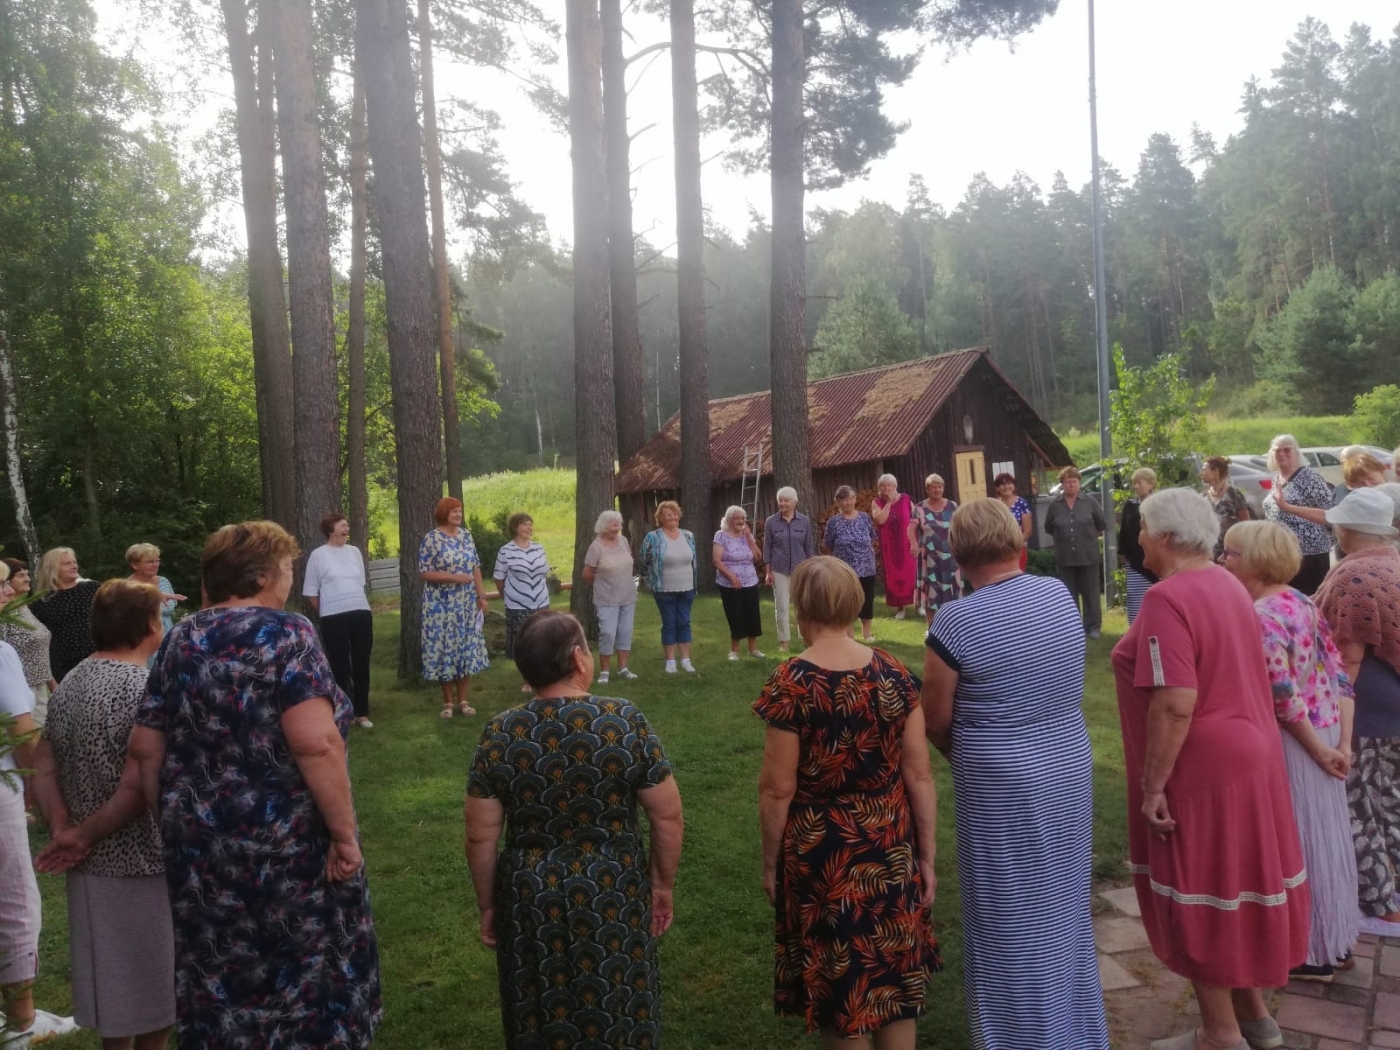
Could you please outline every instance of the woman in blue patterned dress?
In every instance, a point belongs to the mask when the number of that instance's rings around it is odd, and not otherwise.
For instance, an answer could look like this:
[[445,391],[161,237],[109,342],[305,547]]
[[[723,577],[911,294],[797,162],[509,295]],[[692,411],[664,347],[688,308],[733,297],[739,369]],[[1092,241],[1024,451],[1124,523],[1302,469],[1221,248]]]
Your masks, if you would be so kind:
[[435,507],[434,516],[437,527],[424,537],[419,550],[419,575],[423,581],[421,643],[423,679],[440,682],[443,705],[440,715],[447,720],[453,717],[454,702],[464,715],[476,714],[468,701],[471,675],[485,671],[490,665],[481,621],[487,606],[482,579],[481,562],[470,531],[463,524],[462,504],[457,499],[443,498]]
[[924,609],[927,623],[931,623],[939,608],[955,599],[958,595],[957,580],[958,565],[949,546],[949,528],[952,516],[959,505],[944,497],[945,480],[935,472],[926,478],[926,499],[916,506],[909,526],[909,538],[913,551],[919,558],[918,598]]
[[335,681],[312,624],[302,616],[281,611],[290,590],[296,542],[275,522],[226,525],[211,536],[202,553],[202,579],[209,606],[177,623],[159,650],[128,747],[128,771],[109,806],[122,806],[121,795],[140,790],[159,814],[174,931],[179,1050],[358,1050],[369,1045],[381,1016],[377,945],[359,843],[345,745],[353,709]]
[[[506,1049],[661,1047],[661,994],[657,942],[673,919],[673,889],[683,834],[681,800],[665,750],[643,714],[628,701],[590,695],[595,663],[581,625],[569,614],[541,610],[525,621],[515,641],[515,663],[536,695],[490,720],[472,762],[466,799],[467,855],[480,914],[480,940],[496,951]],[[651,843],[649,858],[637,820],[637,805],[647,812]],[[505,849],[496,852],[504,829]]]
[[[964,505],[952,517],[951,548],[974,593],[942,609],[928,631],[921,699],[929,739],[948,757],[953,772],[963,935],[964,986],[972,1047],[982,1050],[1041,1048],[1109,1049],[1092,923],[1093,756],[1082,710],[1085,641],[1076,605],[1059,579],[1027,575],[1018,568],[1024,535],[1007,506],[989,498]],[[1037,919],[1030,923],[1014,902],[1034,899]]]
[[838,488],[835,494],[838,511],[827,519],[823,530],[822,547],[824,553],[836,557],[851,567],[859,579],[865,598],[859,613],[863,636],[862,641],[868,644],[874,640],[871,630],[876,569],[874,543],[878,535],[872,518],[865,512],[856,510],[856,493],[852,487],[844,485]]

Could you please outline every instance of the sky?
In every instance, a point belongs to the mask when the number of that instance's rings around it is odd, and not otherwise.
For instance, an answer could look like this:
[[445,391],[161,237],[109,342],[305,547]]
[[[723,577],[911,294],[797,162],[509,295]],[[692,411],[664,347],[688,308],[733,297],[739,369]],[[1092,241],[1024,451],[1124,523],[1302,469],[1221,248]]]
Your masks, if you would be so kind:
[[[923,176],[933,201],[952,211],[975,174],[984,173],[999,185],[1023,170],[1047,191],[1056,171],[1063,171],[1076,188],[1090,178],[1087,0],[1061,0],[1058,13],[1014,45],[989,40],[952,55],[931,48],[910,81],[887,94],[887,113],[910,124],[894,150],[873,165],[869,175],[836,190],[807,195],[807,208],[853,208],[867,198],[903,207],[911,174]],[[1164,131],[1186,146],[1193,121],[1222,143],[1242,125],[1238,109],[1245,81],[1252,75],[1268,82],[1298,24],[1310,14],[1325,21],[1340,42],[1353,22],[1368,24],[1376,38],[1387,40],[1400,28],[1400,10],[1393,0],[1098,0],[1096,7],[1100,154],[1130,177],[1150,134]],[[439,61],[440,97],[454,95],[492,103],[502,115],[500,144],[524,200],[546,217],[552,240],[571,240],[569,144],[501,74],[464,70]],[[651,243],[662,248],[673,241],[674,207],[669,57],[664,52],[632,69],[628,120],[636,137],[633,144],[634,225]],[[744,176],[726,168],[722,135],[703,142],[705,200],[714,223],[742,236],[752,212],[769,215],[767,175]],[[197,133],[229,99],[231,84],[214,83],[203,107],[190,108],[188,132]],[[126,23],[124,0],[96,0],[104,31],[117,34]],[[635,18],[628,24],[637,48],[665,38],[664,22]],[[710,71],[701,55],[701,77]],[[554,72],[563,87],[563,65]],[[144,40],[137,53],[151,54]]]

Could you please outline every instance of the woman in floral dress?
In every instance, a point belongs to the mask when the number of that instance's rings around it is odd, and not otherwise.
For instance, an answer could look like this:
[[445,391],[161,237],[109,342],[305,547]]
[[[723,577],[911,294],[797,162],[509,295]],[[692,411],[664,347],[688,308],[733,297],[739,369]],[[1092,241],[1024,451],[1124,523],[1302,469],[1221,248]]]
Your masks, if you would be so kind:
[[935,473],[926,478],[927,499],[916,505],[909,527],[910,547],[919,555],[919,599],[925,610],[926,622],[931,624],[938,609],[957,597],[957,564],[949,544],[949,528],[952,516],[958,505],[944,497],[945,483],[943,478]]
[[490,665],[481,621],[488,603],[484,595],[480,558],[469,530],[463,526],[462,503],[449,497],[438,502],[434,514],[437,527],[424,537],[419,551],[419,574],[423,581],[421,650],[423,679],[440,682],[443,706],[440,715],[447,720],[453,717],[454,702],[464,715],[476,714],[468,701],[471,675],[485,671]]

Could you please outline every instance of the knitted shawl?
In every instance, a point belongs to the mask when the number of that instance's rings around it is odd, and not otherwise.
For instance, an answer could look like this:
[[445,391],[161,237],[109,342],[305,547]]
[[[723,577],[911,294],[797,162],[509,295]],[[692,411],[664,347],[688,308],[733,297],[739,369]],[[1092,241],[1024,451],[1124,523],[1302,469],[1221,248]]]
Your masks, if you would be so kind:
[[1347,556],[1332,569],[1314,596],[1314,601],[1329,624],[1338,643],[1362,644],[1400,674],[1400,552],[1394,546],[1386,545],[1369,548]]

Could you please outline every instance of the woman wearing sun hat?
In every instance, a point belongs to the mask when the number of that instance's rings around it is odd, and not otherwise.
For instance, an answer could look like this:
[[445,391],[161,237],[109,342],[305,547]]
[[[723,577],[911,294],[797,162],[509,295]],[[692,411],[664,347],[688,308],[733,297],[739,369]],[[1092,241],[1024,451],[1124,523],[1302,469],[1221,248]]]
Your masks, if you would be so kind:
[[1400,844],[1389,830],[1400,823],[1400,781],[1393,775],[1400,766],[1400,550],[1396,549],[1395,505],[1387,494],[1371,487],[1353,491],[1325,515],[1346,557],[1329,572],[1314,600],[1330,626],[1355,691],[1354,758],[1347,785],[1356,853],[1363,932],[1400,933],[1400,910],[1396,909],[1397,880],[1400,875]]

